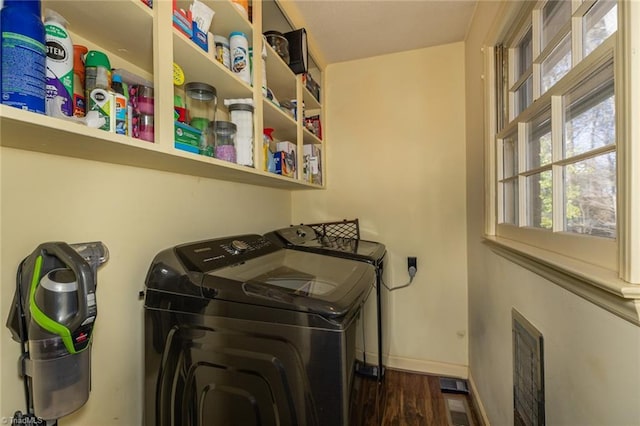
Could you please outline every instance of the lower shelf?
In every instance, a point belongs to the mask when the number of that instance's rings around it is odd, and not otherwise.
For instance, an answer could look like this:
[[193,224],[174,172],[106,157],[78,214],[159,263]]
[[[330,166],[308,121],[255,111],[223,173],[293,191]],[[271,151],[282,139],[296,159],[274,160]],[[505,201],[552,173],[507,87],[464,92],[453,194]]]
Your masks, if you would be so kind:
[[84,159],[151,169],[262,186],[294,190],[305,189],[322,189],[322,186],[215,159],[194,154],[153,143],[84,126],[84,125],[21,110],[0,104],[0,145],[7,147]]

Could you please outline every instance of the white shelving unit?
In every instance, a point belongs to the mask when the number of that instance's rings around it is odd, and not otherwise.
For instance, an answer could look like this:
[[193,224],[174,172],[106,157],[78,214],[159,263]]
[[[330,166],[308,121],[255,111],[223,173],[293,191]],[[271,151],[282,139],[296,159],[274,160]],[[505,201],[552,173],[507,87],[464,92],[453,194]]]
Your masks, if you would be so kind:
[[[290,189],[320,189],[324,186],[305,182],[302,177],[302,144],[323,142],[305,129],[302,120],[297,121],[263,96],[261,84],[249,85],[216,61],[212,52],[205,52],[172,26],[172,0],[155,0],[153,10],[139,0],[124,0],[116,2],[105,0],[43,0],[43,7],[55,10],[68,20],[73,43],[106,52],[113,68],[125,68],[154,83],[155,107],[155,143],[90,128],[78,123],[0,105],[0,144],[5,147],[152,169],[263,186]],[[252,168],[176,149],[173,138],[173,62],[182,66],[187,81],[207,82],[217,88],[219,109],[226,98],[253,98],[255,106],[254,119],[254,157],[256,166]],[[258,46],[262,39],[262,2],[253,2],[253,23],[246,19],[230,0],[204,0],[216,12],[212,26],[213,33],[227,35],[232,31],[242,31],[250,38],[250,45]],[[296,143],[299,147],[297,178],[281,176],[262,170],[262,128],[272,127],[278,139]],[[320,110],[320,105],[302,85],[300,78],[293,74],[272,48],[268,47],[266,68],[268,85],[286,99],[298,99]],[[254,60],[254,82],[261,81],[262,57],[256,53]],[[187,9],[190,2],[180,0],[177,5]]]

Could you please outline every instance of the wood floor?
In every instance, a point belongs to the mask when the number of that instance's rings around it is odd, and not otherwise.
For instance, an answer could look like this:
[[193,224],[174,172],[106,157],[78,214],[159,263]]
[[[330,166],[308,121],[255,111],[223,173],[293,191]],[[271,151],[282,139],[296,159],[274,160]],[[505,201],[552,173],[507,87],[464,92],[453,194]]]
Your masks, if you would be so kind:
[[[387,370],[383,382],[379,385],[376,380],[357,377],[354,384],[351,412],[350,426],[450,426],[447,405],[445,395],[465,401],[471,412],[472,405],[469,395],[460,395],[442,394],[438,377],[392,370]],[[470,412],[470,426],[479,425],[474,414]]]

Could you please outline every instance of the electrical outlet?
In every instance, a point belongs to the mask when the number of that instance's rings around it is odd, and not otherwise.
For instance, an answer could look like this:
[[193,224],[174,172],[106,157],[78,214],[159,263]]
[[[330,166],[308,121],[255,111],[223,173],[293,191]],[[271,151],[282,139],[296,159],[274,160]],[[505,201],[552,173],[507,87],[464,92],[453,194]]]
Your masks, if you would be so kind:
[[408,268],[414,267],[417,271],[417,257],[408,257]]

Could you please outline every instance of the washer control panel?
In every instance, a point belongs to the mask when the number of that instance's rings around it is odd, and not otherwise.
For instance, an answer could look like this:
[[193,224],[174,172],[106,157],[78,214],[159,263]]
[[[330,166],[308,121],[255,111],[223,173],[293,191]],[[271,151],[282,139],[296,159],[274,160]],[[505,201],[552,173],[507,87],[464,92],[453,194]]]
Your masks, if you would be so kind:
[[259,235],[250,234],[219,239],[215,239],[180,245],[175,248],[176,253],[188,271],[194,271],[204,273],[217,269],[239,263],[279,250],[274,244],[263,237]]

